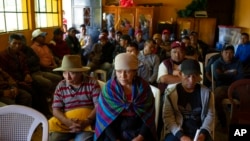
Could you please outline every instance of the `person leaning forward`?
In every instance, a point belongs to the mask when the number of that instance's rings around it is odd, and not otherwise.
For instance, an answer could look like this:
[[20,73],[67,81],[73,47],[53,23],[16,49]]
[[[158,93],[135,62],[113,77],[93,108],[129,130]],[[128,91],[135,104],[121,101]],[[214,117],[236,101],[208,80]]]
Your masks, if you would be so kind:
[[87,76],[84,72],[90,69],[87,67],[82,67],[81,61],[81,57],[78,55],[65,55],[63,58],[61,67],[55,69],[52,71],[62,71],[64,79],[57,85],[54,95],[53,104],[52,103],[53,117],[49,121],[49,126],[50,130],[49,141],[67,141],[73,139],[76,141],[92,141],[94,133],[92,129],[92,125],[94,124],[96,111],[97,99],[99,95],[100,91],[100,87],[97,80],[93,78]]

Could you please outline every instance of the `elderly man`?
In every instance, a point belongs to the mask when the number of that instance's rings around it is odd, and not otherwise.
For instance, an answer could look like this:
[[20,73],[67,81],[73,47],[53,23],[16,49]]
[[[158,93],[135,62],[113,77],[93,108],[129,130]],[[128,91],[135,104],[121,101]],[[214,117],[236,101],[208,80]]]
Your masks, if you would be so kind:
[[49,140],[52,141],[67,141],[73,139],[76,141],[92,141],[94,133],[92,130],[91,125],[93,125],[95,120],[95,115],[96,111],[95,108],[97,104],[97,99],[99,95],[100,91],[100,87],[98,83],[95,79],[89,77],[82,72],[90,70],[86,67],[82,67],[81,60],[80,56],[76,55],[65,55],[62,61],[62,66],[53,70],[56,71],[62,71],[64,79],[58,84],[54,94],[54,97],[52,107],[54,117],[49,120],[50,133]]
[[[215,112],[214,105],[214,97],[208,88],[198,83],[200,80],[200,76],[201,72],[200,67],[198,61],[191,59],[187,59],[182,62],[180,67],[180,71],[181,75],[180,76],[181,82],[165,91],[165,95],[163,109],[163,113],[164,129],[163,127],[164,135],[164,141],[193,141],[196,136],[198,141],[212,141],[211,135],[210,135],[213,128]],[[196,134],[197,130],[199,131],[197,135]]]

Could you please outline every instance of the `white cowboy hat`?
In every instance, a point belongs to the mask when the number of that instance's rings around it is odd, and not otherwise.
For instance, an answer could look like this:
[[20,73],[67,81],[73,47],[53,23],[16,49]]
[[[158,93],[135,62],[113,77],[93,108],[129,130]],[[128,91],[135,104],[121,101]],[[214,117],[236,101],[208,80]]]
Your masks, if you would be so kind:
[[81,63],[81,57],[78,55],[64,55],[62,62],[61,67],[53,69],[53,71],[66,71],[77,72],[81,72],[90,70],[90,68],[88,67],[83,67]]
[[39,29],[37,29],[32,32],[32,36],[31,40],[32,40],[38,37],[39,36],[46,36],[47,34],[47,32],[44,32]]

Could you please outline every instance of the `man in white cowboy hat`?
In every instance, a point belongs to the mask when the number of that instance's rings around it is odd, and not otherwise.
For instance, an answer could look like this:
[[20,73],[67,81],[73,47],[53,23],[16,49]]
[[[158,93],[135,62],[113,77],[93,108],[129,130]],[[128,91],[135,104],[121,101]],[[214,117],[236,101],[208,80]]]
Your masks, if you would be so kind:
[[40,65],[42,70],[45,71],[53,71],[51,70],[57,67],[57,65],[55,59],[51,51],[48,46],[47,46],[45,42],[45,38],[47,34],[47,33],[40,30],[41,29],[37,29],[32,32],[32,43],[31,47],[40,59]]
[[94,133],[91,127],[94,123],[95,120],[97,100],[101,89],[96,79],[91,78],[84,74],[84,72],[90,69],[87,67],[82,67],[81,61],[81,57],[78,55],[65,55],[63,58],[61,67],[55,69],[52,71],[62,71],[64,79],[57,85],[54,95],[53,104],[52,103],[53,117],[49,121],[50,132],[49,141],[68,140],[73,139],[76,141],[88,141],[93,140]]

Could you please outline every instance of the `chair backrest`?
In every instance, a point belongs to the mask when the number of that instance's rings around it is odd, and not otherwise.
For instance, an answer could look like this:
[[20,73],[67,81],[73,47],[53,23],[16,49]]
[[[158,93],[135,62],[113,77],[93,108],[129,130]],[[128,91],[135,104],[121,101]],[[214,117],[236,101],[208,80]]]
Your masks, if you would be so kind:
[[156,110],[155,114],[155,118],[156,130],[158,126],[159,113],[160,111],[160,90],[154,86],[150,85],[152,91],[155,99],[155,112]]
[[[107,74],[105,70],[98,69],[94,71],[94,77],[102,81],[106,82],[107,80]],[[100,75],[100,76],[99,77],[99,75]]]
[[[233,105],[238,104],[240,105],[238,106],[234,106],[232,113],[232,119],[231,121],[239,123],[246,123],[250,124],[250,120],[249,122],[250,116],[250,110],[249,112],[250,106],[250,79],[243,79],[235,81],[231,84],[228,90],[228,98]],[[236,94],[239,100],[239,103],[235,103],[235,101],[233,96],[234,92]]]
[[203,63],[199,61],[200,68],[201,72],[201,76],[200,74],[201,79],[200,83],[203,84],[204,76],[204,68]]
[[106,83],[107,82],[104,82],[100,80],[98,80],[98,82],[101,88],[103,88]]
[[205,59],[205,67],[206,67],[210,58],[215,55],[219,54],[219,52],[212,52],[214,53],[210,53],[206,54]]
[[48,141],[48,122],[45,116],[39,112],[29,107],[18,105],[6,105],[8,106],[1,107],[0,110],[0,140],[3,141],[31,141],[32,136],[36,128],[41,124],[42,126],[42,141]]
[[214,74],[214,70],[213,72],[214,67],[212,63],[211,65],[211,77],[212,81],[211,84],[212,82],[211,87],[211,88],[214,93],[215,87]]

